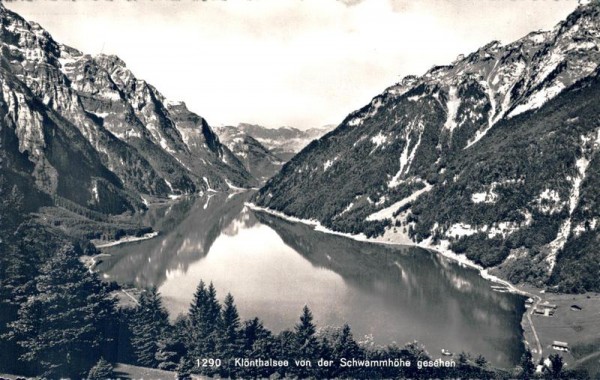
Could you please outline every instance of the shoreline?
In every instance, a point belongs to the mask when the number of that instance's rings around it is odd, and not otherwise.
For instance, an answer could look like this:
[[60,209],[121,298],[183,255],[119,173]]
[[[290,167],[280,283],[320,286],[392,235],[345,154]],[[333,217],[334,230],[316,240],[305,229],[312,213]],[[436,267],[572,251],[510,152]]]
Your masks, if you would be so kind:
[[[477,271],[481,277],[493,283],[500,284],[506,288],[508,292],[533,299],[535,303],[525,310],[521,319],[521,327],[523,335],[524,344],[532,351],[534,361],[536,364],[543,355],[543,350],[535,326],[531,317],[532,312],[542,300],[540,296],[519,288],[515,285],[494,275],[489,274],[488,270],[470,260],[464,256],[459,255],[447,248],[433,245],[427,242],[421,243],[415,243],[407,239],[397,242],[381,240],[366,237],[363,233],[355,235],[332,230],[322,225],[319,221],[303,219],[288,215],[282,212],[258,206],[250,202],[245,202],[245,206],[253,210],[267,213],[274,216],[291,222],[303,224],[314,227],[315,231],[349,238],[356,241],[397,246],[408,246],[421,248],[471,268]],[[532,347],[530,340],[532,340],[536,347]]]
[[258,206],[252,203],[246,202],[245,205],[253,210],[267,213],[291,222],[301,223],[306,225],[313,226],[315,231],[326,233],[349,238],[356,241],[389,245],[418,247],[430,251],[476,270],[480,273],[481,277],[492,282],[500,284],[506,287],[509,292],[533,298],[536,295],[519,288],[515,285],[494,275],[489,274],[488,270],[470,260],[463,255],[459,255],[446,248],[426,243],[415,243],[411,241],[394,242],[369,238],[362,233],[357,235],[335,231],[323,226],[321,223],[315,220],[310,220],[293,217],[278,211]]
[[133,236],[127,236],[121,239],[114,241],[110,241],[106,243],[102,244],[98,244],[93,241],[92,240],[92,244],[97,248],[106,248],[115,246],[128,243],[146,240],[151,239],[159,235],[159,231],[154,231],[143,235],[139,237]]

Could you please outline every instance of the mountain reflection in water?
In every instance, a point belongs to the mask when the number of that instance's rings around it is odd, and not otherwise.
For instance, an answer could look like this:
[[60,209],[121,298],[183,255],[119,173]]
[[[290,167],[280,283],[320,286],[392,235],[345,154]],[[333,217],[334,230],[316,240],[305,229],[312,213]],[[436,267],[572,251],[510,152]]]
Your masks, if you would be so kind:
[[213,281],[221,299],[229,292],[233,293],[242,318],[260,317],[268,328],[277,331],[293,327],[305,303],[312,309],[318,326],[350,324],[358,341],[371,334],[376,344],[405,343],[415,340],[421,341],[435,358],[443,348],[456,352],[464,351],[483,355],[496,366],[509,367],[517,362],[523,349],[520,321],[524,309],[522,297],[492,291],[490,283],[479,276],[477,272],[421,248],[384,245],[360,242],[334,235],[317,232],[308,226],[283,220],[264,213],[250,211],[244,204],[252,194],[243,193],[234,195],[218,194],[212,196],[186,200],[150,211],[144,218],[162,233],[155,239],[113,247],[103,251],[113,254],[97,267],[111,280],[143,287],[158,286],[172,316],[186,312],[199,280]]

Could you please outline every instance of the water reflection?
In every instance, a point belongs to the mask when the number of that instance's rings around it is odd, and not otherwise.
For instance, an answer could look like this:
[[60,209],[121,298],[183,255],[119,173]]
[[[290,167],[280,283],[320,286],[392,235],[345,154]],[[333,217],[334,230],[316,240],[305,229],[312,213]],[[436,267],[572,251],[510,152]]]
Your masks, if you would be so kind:
[[[372,333],[378,341],[391,337],[400,337],[399,343],[415,339],[424,342],[431,351],[443,348],[481,353],[492,362],[508,366],[520,357],[521,338],[520,321],[523,310],[522,299],[515,295],[495,292],[490,289],[490,284],[475,272],[443,257],[419,248],[404,248],[359,242],[337,236],[317,233],[307,226],[288,222],[260,212],[257,216],[260,222],[273,228],[282,238],[284,242],[306,258],[317,267],[327,268],[341,275],[356,297],[352,300],[362,316],[355,314],[348,317],[353,323],[353,328]],[[507,351],[507,347],[515,347],[514,351]]]
[[[247,223],[239,220],[245,218],[240,215],[245,203],[250,196],[249,192],[231,195],[221,194],[212,194],[199,198],[185,198],[178,202],[154,208],[144,216],[143,222],[152,226],[161,233],[154,239],[102,249],[113,256],[102,260],[98,267],[99,271],[105,273],[109,279],[121,283],[141,287],[160,286],[168,277],[172,277],[177,273],[185,273],[190,264],[195,262],[205,256],[218,236],[227,229],[233,233],[236,227],[231,224],[235,219],[237,223]],[[257,223],[254,218],[250,223]]]
[[350,323],[357,337],[371,333],[377,343],[386,344],[394,341],[401,344],[414,340],[422,341],[435,357],[442,347],[459,353],[463,350],[482,354],[494,364],[509,367],[517,361],[522,351],[520,319],[523,309],[522,300],[514,295],[492,291],[489,283],[473,271],[425,250],[365,243],[313,231],[310,227],[248,210],[243,204],[251,194],[240,194],[233,196],[217,195],[172,205],[170,210],[155,211],[153,224],[162,223],[161,236],[152,240],[111,248],[112,255],[99,268],[110,277],[122,283],[132,282],[139,286],[157,285],[173,315],[185,312],[200,279],[214,282],[221,299],[228,291],[234,295],[242,318],[258,316],[265,321],[266,326],[276,331],[294,326],[304,303],[311,307],[320,326]]

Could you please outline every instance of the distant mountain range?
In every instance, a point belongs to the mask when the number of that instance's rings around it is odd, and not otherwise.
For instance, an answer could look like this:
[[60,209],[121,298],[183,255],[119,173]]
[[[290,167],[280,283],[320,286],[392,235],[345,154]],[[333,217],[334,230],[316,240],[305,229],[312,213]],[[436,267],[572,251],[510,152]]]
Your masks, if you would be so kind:
[[257,125],[242,123],[237,126],[226,126],[216,127],[215,130],[221,140],[240,160],[249,172],[262,182],[271,177],[279,171],[282,165],[313,140],[320,137],[333,128],[333,126],[325,126],[321,128],[312,128],[304,131],[291,127],[268,128]]
[[236,127],[217,127],[216,132],[219,136],[220,140],[235,154],[249,172],[256,178],[263,183],[279,171],[284,162],[281,158],[275,155],[267,148],[250,135],[245,133]]
[[230,150],[224,146],[204,119],[188,110],[184,103],[168,101],[156,88],[135,76],[118,57],[106,55],[91,56],[57,42],[38,24],[26,21],[0,4],[0,40],[2,44],[0,71],[0,116],[3,120],[2,140],[5,157],[3,170],[12,172],[11,179],[19,177],[31,180],[40,191],[64,198],[93,210],[110,213],[117,213],[144,208],[141,194],[158,197],[215,190],[226,190],[232,187],[254,187],[258,182]]
[[364,107],[352,113],[333,131],[307,146],[261,189],[255,198],[257,204],[301,218],[317,220],[334,230],[373,237],[386,241],[412,241],[461,254],[513,282],[526,282],[570,292],[600,291],[599,221],[600,217],[600,102],[600,2],[583,3],[551,31],[537,31],[505,46],[496,40],[446,66],[435,66],[421,77],[409,76],[385,90]]
[[336,127],[331,125],[303,130],[291,127],[267,128],[257,125],[244,123],[240,123],[237,127],[237,129],[251,136],[276,155],[286,162],[312,141],[322,136]]

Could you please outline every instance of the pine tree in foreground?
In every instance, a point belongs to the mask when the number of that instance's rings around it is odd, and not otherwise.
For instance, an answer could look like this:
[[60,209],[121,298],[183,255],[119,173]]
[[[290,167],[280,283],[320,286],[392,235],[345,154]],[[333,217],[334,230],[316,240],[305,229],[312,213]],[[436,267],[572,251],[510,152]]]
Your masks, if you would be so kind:
[[176,380],[190,380],[192,379],[191,375],[193,367],[194,369],[194,364],[193,360],[187,357],[182,357],[180,360],[178,365],[176,369]]
[[[316,328],[313,322],[313,315],[309,308],[305,305],[299,322],[296,324],[294,332],[295,338],[295,345],[296,349],[293,357],[298,359],[311,360],[313,361],[318,358],[318,343],[315,335],[316,333]],[[299,366],[292,369],[296,375],[302,378],[310,376],[312,371],[310,367],[305,367]]]
[[66,247],[60,251],[41,268],[40,274],[36,279],[36,291],[19,309],[19,319],[11,324],[12,330],[10,334],[24,350],[21,360],[28,362],[37,367],[42,375],[49,378],[66,377],[80,378],[86,376],[89,370],[99,359],[102,346],[107,341],[106,332],[115,311],[115,301],[109,297],[108,291],[95,274],[91,274],[77,258],[71,247]]
[[156,368],[159,363],[155,356],[159,350],[158,342],[165,337],[170,328],[168,317],[168,313],[164,307],[157,289],[153,288],[141,294],[138,305],[133,312],[130,324],[132,335],[131,344],[136,358],[137,364],[144,366]]
[[91,368],[87,376],[87,380],[104,380],[116,378],[113,370],[113,366],[107,361],[103,358],[100,359],[95,366]]
[[234,302],[234,298],[231,294],[227,294],[226,298],[225,298],[220,320],[218,332],[218,353],[227,358],[235,357],[240,352],[240,330],[241,326],[238,312]]
[[210,357],[215,353],[217,342],[217,330],[220,324],[221,312],[221,307],[218,301],[215,288],[212,282],[207,289],[202,280],[198,286],[191,304],[189,314],[189,334],[188,349],[191,355],[195,357]]
[[308,306],[304,306],[302,314],[299,323],[296,324],[295,329],[296,341],[298,348],[298,354],[303,355],[307,358],[312,357],[316,351],[316,337],[315,339],[316,328],[313,322],[313,316]]
[[241,325],[239,315],[235,305],[233,296],[227,293],[221,313],[220,321],[217,332],[217,354],[224,360],[219,372],[222,377],[230,377],[235,375],[235,367],[230,364],[232,360],[241,354],[241,344],[242,342],[240,333]]
[[561,376],[564,364],[564,363],[563,359],[561,355],[554,353],[556,354],[551,354],[548,358],[550,362],[550,366],[544,368],[546,373],[551,376],[555,379],[559,379]]
[[533,360],[532,351],[527,348],[523,354],[520,359],[519,365],[516,373],[519,378],[525,380],[529,380],[533,378],[535,372],[536,366]]

